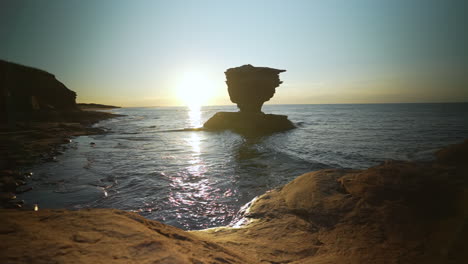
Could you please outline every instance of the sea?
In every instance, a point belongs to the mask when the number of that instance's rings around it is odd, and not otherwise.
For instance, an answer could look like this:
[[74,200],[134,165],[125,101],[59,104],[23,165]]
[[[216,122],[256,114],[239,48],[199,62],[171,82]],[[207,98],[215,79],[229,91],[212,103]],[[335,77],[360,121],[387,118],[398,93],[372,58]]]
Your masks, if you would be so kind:
[[433,152],[450,144],[459,143],[468,138],[468,103],[435,103],[431,104],[371,104],[265,105],[262,110],[266,113],[286,115],[298,127],[292,130],[260,137],[246,137],[230,131],[211,132],[190,130],[199,127],[218,111],[238,111],[234,106],[122,108],[109,111],[123,116],[101,121],[93,126],[106,130],[104,134],[74,137],[52,161],[40,163],[27,169],[34,173],[28,185],[32,190],[18,196],[28,204],[37,204],[39,209],[50,208],[82,209],[87,208],[115,208],[138,213],[142,216],[187,230],[196,230],[227,225],[232,222],[241,207],[257,196],[287,183],[304,173],[327,168],[363,169],[375,166],[387,159],[428,161],[434,158]]

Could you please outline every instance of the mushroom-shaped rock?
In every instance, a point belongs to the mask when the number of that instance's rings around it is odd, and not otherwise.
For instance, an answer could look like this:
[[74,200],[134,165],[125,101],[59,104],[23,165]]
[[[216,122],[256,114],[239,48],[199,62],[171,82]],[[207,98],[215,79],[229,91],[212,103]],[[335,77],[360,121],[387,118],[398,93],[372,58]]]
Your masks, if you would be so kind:
[[229,95],[232,102],[237,104],[241,112],[218,112],[204,124],[204,128],[210,130],[223,130],[228,129],[243,134],[265,134],[287,130],[295,128],[294,124],[283,115],[264,114],[261,110],[263,103],[273,97],[276,88],[282,83],[279,78],[279,73],[286,71],[265,67],[255,67],[249,64],[229,69],[225,72]]
[[287,71],[265,67],[255,67],[249,64],[229,69],[225,72],[229,95],[232,102],[237,104],[241,112],[251,112],[256,113],[261,112],[261,108],[264,102],[270,100],[273,96],[275,92],[275,88],[279,86],[282,82],[279,78],[279,73]]

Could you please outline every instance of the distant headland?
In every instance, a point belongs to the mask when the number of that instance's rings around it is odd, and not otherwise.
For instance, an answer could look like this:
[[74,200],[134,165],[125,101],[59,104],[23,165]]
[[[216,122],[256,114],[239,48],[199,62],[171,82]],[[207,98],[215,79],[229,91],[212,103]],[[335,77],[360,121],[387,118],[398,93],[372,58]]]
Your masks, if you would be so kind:
[[85,110],[89,110],[94,109],[98,110],[99,109],[110,109],[121,108],[120,106],[106,105],[102,104],[90,103],[77,103],[77,105],[80,109]]
[[76,104],[77,93],[68,88],[52,74],[43,70],[6,61],[0,59],[0,172],[0,207],[13,208],[23,207],[21,201],[16,200],[16,194],[29,190],[22,188],[28,176],[20,172],[21,168],[42,160],[53,160],[58,152],[58,147],[65,143],[70,143],[75,136],[103,133],[102,129],[90,127],[95,123],[102,120],[118,116],[107,112],[93,110],[115,108],[115,106],[111,106],[96,104]]

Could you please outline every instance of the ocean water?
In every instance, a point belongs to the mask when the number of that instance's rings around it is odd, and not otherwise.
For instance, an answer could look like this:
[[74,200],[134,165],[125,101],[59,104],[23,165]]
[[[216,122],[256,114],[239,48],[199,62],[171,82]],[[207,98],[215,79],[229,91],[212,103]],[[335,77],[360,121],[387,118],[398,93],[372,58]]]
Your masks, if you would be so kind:
[[297,129],[264,137],[246,138],[232,132],[180,131],[185,128],[199,127],[217,111],[236,111],[235,106],[213,106],[191,109],[184,107],[127,108],[111,110],[125,116],[103,121],[95,125],[106,130],[106,134],[77,137],[55,161],[38,164],[29,169],[35,173],[29,184],[34,189],[19,196],[28,203],[38,203],[40,208],[116,208],[136,212],[146,217],[189,230],[206,228],[230,224],[241,206],[266,191],[284,184],[304,173],[325,168],[365,168],[376,165],[387,159],[410,160],[430,160],[434,151],[446,145],[461,142],[468,137],[468,103],[458,104],[396,104],[334,105],[267,105],[262,109],[266,113],[283,114],[298,125]]

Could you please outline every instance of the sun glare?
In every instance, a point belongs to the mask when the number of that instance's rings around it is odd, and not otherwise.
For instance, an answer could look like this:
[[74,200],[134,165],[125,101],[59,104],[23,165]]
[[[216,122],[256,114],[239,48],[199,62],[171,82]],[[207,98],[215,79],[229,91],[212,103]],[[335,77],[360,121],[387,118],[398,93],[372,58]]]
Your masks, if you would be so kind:
[[200,71],[188,71],[183,74],[178,81],[176,88],[177,98],[185,105],[192,109],[196,109],[208,103],[208,102],[213,96],[216,89],[216,84],[212,80],[207,73]]

